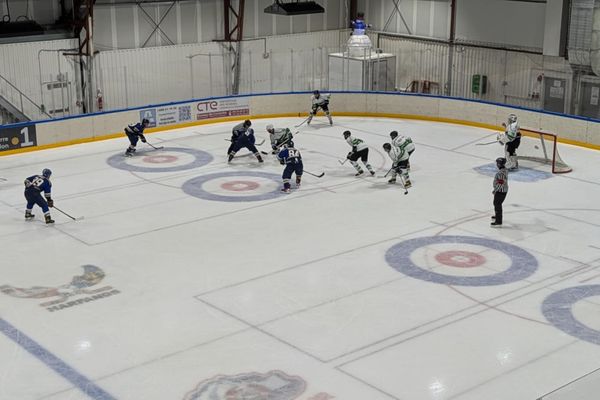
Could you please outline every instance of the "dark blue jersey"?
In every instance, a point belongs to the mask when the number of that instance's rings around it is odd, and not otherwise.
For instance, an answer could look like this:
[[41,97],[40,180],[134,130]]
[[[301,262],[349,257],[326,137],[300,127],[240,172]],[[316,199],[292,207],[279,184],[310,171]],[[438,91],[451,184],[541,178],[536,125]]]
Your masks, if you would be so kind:
[[240,131],[238,136],[237,136],[236,140],[242,147],[246,145],[254,145],[255,143],[255,139],[254,132],[252,128],[250,128],[244,131]]
[[292,147],[288,147],[290,148],[285,148],[280,151],[278,155],[278,158],[282,164],[298,164],[302,163],[302,158],[300,152],[296,149]]
[[135,135],[144,137],[143,136],[144,126],[141,122],[136,124],[129,125],[125,128],[125,132],[129,135]]
[[[241,123],[237,125],[232,129],[232,137],[237,138],[241,136],[239,135],[245,134],[252,129],[244,125],[244,123]],[[253,134],[253,129],[252,132]]]
[[35,175],[29,177],[24,181],[26,189],[26,191],[35,191],[39,193],[43,192],[45,193],[45,197],[50,198],[51,194],[51,188],[52,184],[49,180],[43,176],[39,175]]

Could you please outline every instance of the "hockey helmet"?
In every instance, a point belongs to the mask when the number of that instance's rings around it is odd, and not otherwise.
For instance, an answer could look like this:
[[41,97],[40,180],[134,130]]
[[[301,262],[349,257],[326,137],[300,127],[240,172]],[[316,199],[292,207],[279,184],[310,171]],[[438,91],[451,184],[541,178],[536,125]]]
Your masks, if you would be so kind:
[[252,125],[250,120],[245,120],[243,124],[246,127],[250,127]]
[[51,174],[52,176],[52,171],[50,169],[46,168],[42,170],[42,176],[46,178],[50,178]]
[[383,149],[387,152],[391,151],[391,144],[389,143],[384,143],[383,145]]
[[346,139],[351,136],[351,132],[348,130],[347,130],[343,132],[343,135],[345,139]]
[[516,115],[511,113],[510,115],[509,113],[508,120],[509,124],[511,124],[517,121],[517,117]]
[[269,133],[270,132],[274,130],[274,126],[272,124],[268,124],[266,127],[266,129]]
[[392,131],[391,133],[390,131],[390,135],[389,133],[391,139],[395,139],[398,135],[398,132],[396,131]]
[[145,119],[141,119],[143,120],[141,121],[143,125],[149,125],[150,121],[148,119],[144,118]]
[[313,92],[314,96],[319,97],[320,95],[320,94],[319,90],[314,90]]
[[290,140],[283,145],[283,146],[287,148],[293,148],[294,146],[294,142],[291,140]]
[[500,157],[496,159],[496,164],[499,169],[501,169],[505,167],[507,161],[506,158],[502,157]]

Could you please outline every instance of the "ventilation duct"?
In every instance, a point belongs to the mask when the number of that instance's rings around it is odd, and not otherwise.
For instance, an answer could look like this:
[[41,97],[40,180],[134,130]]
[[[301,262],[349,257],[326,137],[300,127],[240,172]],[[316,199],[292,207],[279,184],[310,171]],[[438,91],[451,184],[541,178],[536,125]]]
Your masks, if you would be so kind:
[[320,13],[324,13],[324,8],[315,2],[311,1],[300,2],[298,1],[287,3],[277,0],[275,3],[265,8],[263,12],[267,13],[281,15],[285,15],[289,16],[298,15]]

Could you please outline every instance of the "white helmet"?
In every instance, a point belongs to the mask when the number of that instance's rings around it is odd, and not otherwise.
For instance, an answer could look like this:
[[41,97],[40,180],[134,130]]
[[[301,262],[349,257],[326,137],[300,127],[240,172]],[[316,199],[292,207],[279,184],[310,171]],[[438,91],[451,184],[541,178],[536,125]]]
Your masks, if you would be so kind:
[[273,130],[274,128],[275,127],[271,124],[269,124],[266,126],[266,130],[269,131]]
[[509,124],[511,124],[517,121],[517,117],[516,115],[511,113],[510,115],[509,113],[508,120]]

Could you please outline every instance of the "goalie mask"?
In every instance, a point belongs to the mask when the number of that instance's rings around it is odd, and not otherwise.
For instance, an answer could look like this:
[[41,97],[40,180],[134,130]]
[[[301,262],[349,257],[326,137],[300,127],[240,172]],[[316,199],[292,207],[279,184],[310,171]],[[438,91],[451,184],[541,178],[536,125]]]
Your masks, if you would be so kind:
[[346,139],[351,136],[351,132],[348,130],[343,132],[343,137]]
[[511,124],[516,122],[517,120],[517,116],[514,114],[509,114],[508,119],[508,124]]

